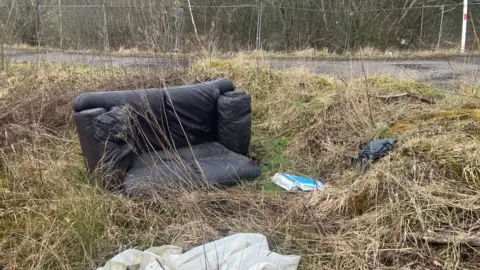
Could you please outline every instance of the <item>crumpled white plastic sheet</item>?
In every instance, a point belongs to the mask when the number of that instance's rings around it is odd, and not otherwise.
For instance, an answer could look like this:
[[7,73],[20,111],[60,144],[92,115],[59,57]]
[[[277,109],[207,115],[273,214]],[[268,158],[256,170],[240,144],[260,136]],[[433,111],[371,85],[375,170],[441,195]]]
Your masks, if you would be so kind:
[[144,251],[133,249],[127,250],[115,256],[102,267],[96,270],[197,270],[265,270],[297,270],[301,256],[283,255],[276,253],[270,251],[266,237],[260,234],[240,233],[192,249],[182,254],[181,247],[170,246],[153,247]]

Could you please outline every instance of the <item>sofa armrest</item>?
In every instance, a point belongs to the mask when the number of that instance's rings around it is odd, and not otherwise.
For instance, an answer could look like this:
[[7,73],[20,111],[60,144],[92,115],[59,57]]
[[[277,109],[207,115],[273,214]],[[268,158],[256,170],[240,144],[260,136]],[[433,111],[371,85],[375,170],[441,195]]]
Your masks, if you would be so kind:
[[248,154],[251,136],[251,96],[242,91],[231,91],[225,93],[219,97],[217,104],[217,141],[227,148],[237,153],[244,155]]
[[106,110],[102,108],[94,108],[74,113],[74,120],[76,125],[77,131],[84,158],[88,171],[92,173],[95,169],[98,163],[103,155],[104,150],[104,145],[99,141],[95,138],[93,129],[92,120],[96,117],[106,112]]
[[120,186],[126,172],[131,166],[133,162],[133,154],[132,145],[129,143],[118,144],[115,140],[99,140],[95,135],[94,122],[93,120],[97,117],[107,112],[102,108],[94,108],[75,113],[74,117],[85,162],[89,173],[100,173],[99,177],[102,182],[101,185],[108,189],[114,189]]

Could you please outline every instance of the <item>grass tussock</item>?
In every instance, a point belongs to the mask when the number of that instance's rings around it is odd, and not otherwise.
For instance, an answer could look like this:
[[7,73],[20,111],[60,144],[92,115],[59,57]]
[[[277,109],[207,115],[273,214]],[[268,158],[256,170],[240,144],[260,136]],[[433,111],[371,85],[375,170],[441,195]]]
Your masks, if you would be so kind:
[[[305,70],[275,71],[241,56],[230,60],[201,60],[187,70],[134,71],[65,67],[47,64],[11,66],[8,71],[0,73],[2,96],[0,100],[1,118],[0,231],[0,262],[10,269],[40,268],[49,269],[93,268],[102,264],[113,255],[127,248],[146,248],[153,245],[172,244],[188,248],[238,232],[257,232],[265,234],[274,250],[286,254],[301,254],[301,269],[347,269],[398,268],[415,269],[454,268],[473,269],[479,267],[478,247],[475,243],[480,231],[480,204],[478,198],[480,187],[479,99],[466,94],[438,96],[427,87],[413,82],[398,81],[388,78],[371,78],[345,83],[315,75]],[[239,87],[251,93],[253,102],[253,147],[264,172],[263,178],[231,189],[214,191],[173,189],[166,192],[170,196],[159,196],[149,200],[130,199],[118,194],[105,192],[91,184],[84,167],[78,141],[71,122],[71,101],[80,92],[145,87],[159,87],[222,77],[232,78]],[[276,171],[286,171],[324,179],[328,186],[325,192],[284,194],[265,184]],[[349,165],[350,158],[371,138],[399,138],[398,148],[365,173]],[[405,91],[410,91],[433,98],[436,103],[430,104],[408,97],[384,101],[376,96]]]

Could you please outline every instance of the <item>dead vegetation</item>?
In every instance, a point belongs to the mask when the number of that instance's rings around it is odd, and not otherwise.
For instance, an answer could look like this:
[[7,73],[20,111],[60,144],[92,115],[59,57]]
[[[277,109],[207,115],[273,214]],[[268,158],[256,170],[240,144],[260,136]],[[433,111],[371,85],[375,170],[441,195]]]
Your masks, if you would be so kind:
[[[311,74],[308,70],[274,71],[265,66],[253,64],[243,57],[230,60],[203,60],[187,70],[112,70],[59,66],[44,63],[32,65],[19,64],[0,74],[2,96],[0,100],[1,145],[2,153],[0,181],[0,262],[10,269],[40,268],[47,269],[95,268],[116,253],[130,247],[146,248],[152,245],[173,244],[188,248],[237,232],[257,232],[265,234],[274,250],[287,254],[301,254],[301,269],[370,269],[374,268],[437,269],[473,269],[479,267],[480,202],[478,196],[480,188],[480,125],[479,100],[473,93],[443,94],[417,83],[381,78],[372,78],[345,83]],[[253,145],[264,172],[262,179],[227,190],[204,191],[168,190],[171,195],[146,201],[130,199],[118,194],[107,193],[89,184],[76,135],[71,122],[71,101],[79,92],[171,85],[205,80],[225,75],[253,96]],[[279,170],[324,178],[328,185],[327,192],[286,194],[273,189],[267,184],[272,174]],[[399,147],[365,173],[349,166],[349,159],[371,138],[398,137]],[[380,99],[375,96],[400,94],[407,91],[433,99],[434,105],[415,98]]]
[[[420,49],[400,50],[394,47],[380,50],[380,49],[368,46],[367,46],[339,53],[330,50],[326,47],[322,49],[307,48],[307,49],[291,51],[268,51],[262,50],[250,52],[245,52],[250,56],[256,58],[268,58],[291,59],[342,59],[346,60],[353,59],[374,59],[378,60],[399,59],[439,59],[458,56],[460,55],[458,48],[440,49]],[[473,57],[477,55],[479,51],[473,50],[466,55]]]

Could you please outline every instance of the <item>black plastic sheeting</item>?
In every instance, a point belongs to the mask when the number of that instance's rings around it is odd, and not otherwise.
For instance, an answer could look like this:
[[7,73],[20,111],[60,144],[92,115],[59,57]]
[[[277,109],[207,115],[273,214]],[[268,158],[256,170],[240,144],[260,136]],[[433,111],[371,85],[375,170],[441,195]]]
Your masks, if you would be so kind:
[[364,171],[368,170],[371,164],[388,155],[390,151],[394,150],[396,144],[398,140],[396,139],[383,139],[379,140],[375,140],[371,141],[361,150],[356,158],[352,160],[352,164],[360,164],[361,170]]

